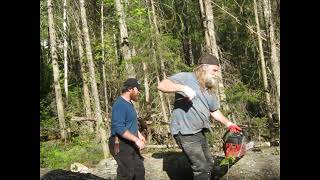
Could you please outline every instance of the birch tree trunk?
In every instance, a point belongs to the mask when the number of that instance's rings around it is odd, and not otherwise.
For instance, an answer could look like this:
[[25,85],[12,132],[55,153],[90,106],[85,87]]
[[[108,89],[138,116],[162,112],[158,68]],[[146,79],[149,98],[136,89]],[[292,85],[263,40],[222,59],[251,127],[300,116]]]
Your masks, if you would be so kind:
[[147,110],[149,113],[151,109],[150,98],[150,94],[149,90],[150,92],[149,84],[148,71],[147,64],[146,62],[142,62],[143,66],[144,75],[144,79],[145,95],[145,99],[147,106]]
[[[221,68],[221,62],[218,51],[218,47],[216,42],[215,33],[214,22],[214,18],[212,10],[211,0],[204,0],[203,3],[205,17],[204,22],[206,29],[207,33],[207,37],[205,37],[210,39],[208,40],[206,40],[207,46],[210,53],[214,55],[219,59],[220,66]],[[222,68],[219,69],[221,69],[218,74],[219,79],[219,85],[218,92],[219,90],[218,98],[223,109],[227,111],[229,111],[229,107],[227,103],[226,102],[226,98],[224,90],[223,80],[222,73]],[[202,0],[199,0],[199,4],[200,2]]]
[[108,106],[109,106],[108,99],[107,88],[106,81],[105,64],[106,64],[105,59],[104,41],[104,4],[102,0],[101,2],[101,37],[102,53],[102,65],[103,81],[104,92],[105,102],[105,107],[106,119],[110,118],[109,117]]
[[275,34],[274,30],[273,21],[272,17],[270,0],[263,0],[263,4],[264,10],[265,19],[268,31],[269,39],[270,37],[271,56],[271,65],[274,78],[274,79],[276,83],[276,89],[277,93],[276,100],[277,112],[279,120],[280,120],[280,63],[277,50]]
[[[120,62],[118,61],[119,57],[118,53],[117,40],[116,33],[114,33],[113,34],[113,43],[115,55],[115,63],[116,65]],[[114,68],[114,71],[116,75],[117,73],[117,68]],[[112,25],[112,28],[114,31],[115,32],[115,25]],[[112,67],[113,67],[111,64],[111,71],[113,70]]]
[[[190,27],[192,26],[192,22],[186,18],[185,17],[186,27],[185,34],[187,46],[186,49],[187,47],[187,53],[186,53],[188,57],[187,59],[189,59],[189,65],[192,66],[194,65],[194,58],[192,50],[192,41],[190,35]],[[187,1],[186,7],[187,15],[190,16],[189,9],[190,9],[188,5],[190,3]]]
[[259,52],[260,58],[260,62],[262,77],[265,95],[267,110],[268,121],[269,125],[270,135],[275,136],[273,135],[274,131],[272,120],[271,105],[269,90],[268,85],[267,73],[266,69],[265,60],[264,56],[262,43],[261,32],[260,27],[256,0],[254,0],[254,11],[255,15],[256,27],[258,35]]
[[[158,27],[157,16],[155,10],[154,1],[152,0],[150,0],[152,10],[152,14],[154,27],[155,32],[157,36],[158,38],[159,36],[159,31]],[[166,76],[164,62],[160,54],[160,63],[161,67],[160,69],[164,79],[165,78],[168,76]],[[171,112],[171,103],[169,98],[168,95],[164,95],[166,100],[167,100],[168,107],[170,114]],[[158,49],[158,47],[154,45],[155,42],[153,42],[153,47],[156,49]],[[160,91],[159,92],[160,97],[162,93],[161,91]],[[150,21],[152,20],[149,18],[149,22]],[[149,13],[148,12],[149,17],[150,17]],[[168,118],[169,117],[165,118],[168,119]],[[152,24],[151,22],[149,23]],[[166,122],[168,122],[167,120]],[[156,40],[157,42],[157,39]]]
[[209,37],[207,25],[206,20],[206,16],[204,8],[204,4],[202,0],[199,0],[200,9],[202,22],[203,22],[203,26],[205,31],[204,34],[205,34],[206,48],[203,49],[210,49],[211,45],[210,39]]
[[47,0],[48,16],[48,25],[50,40],[50,48],[52,61],[53,71],[55,93],[55,94],[59,123],[61,139],[67,140],[67,134],[65,120],[63,102],[62,97],[61,88],[59,80],[60,73],[59,72],[59,66],[57,61],[58,57],[56,51],[56,36],[55,32],[53,15],[52,6],[51,0]]
[[119,18],[119,24],[121,43],[121,48],[125,63],[128,76],[128,78],[135,78],[136,76],[136,74],[133,66],[131,60],[131,56],[132,58],[131,52],[129,48],[129,44],[127,28],[125,20],[125,14],[123,8],[123,4],[122,6],[121,0],[115,0],[116,9],[118,18]]
[[[92,118],[92,114],[91,107],[90,97],[88,85],[88,79],[86,74],[87,70],[86,70],[87,68],[83,60],[84,58],[85,60],[84,54],[82,38],[82,34],[78,23],[76,23],[77,35],[77,41],[79,54],[80,70],[82,78],[83,88],[84,105],[87,119],[88,118]],[[87,124],[89,128],[89,132],[94,132],[94,126],[93,122],[89,121],[88,120]]]
[[[150,43],[152,43],[153,59],[156,65],[157,63],[157,59],[156,52],[157,46],[155,42],[159,36],[159,32],[157,24],[157,18],[155,12],[154,4],[153,0],[150,0],[151,7],[152,13],[153,22],[152,24],[149,11],[148,9],[148,14],[150,25],[152,26],[153,23],[153,28],[156,35],[156,38]],[[169,122],[168,116],[166,108],[164,96],[162,92],[160,91],[158,91],[158,92],[160,99],[161,107],[163,115],[165,122]],[[160,59],[161,71],[163,75],[163,78],[166,78],[166,75],[164,69],[164,63],[161,57]],[[160,74],[159,76],[157,65],[156,66],[156,74],[157,82],[159,85],[160,81]],[[169,108],[170,110],[170,103],[169,98],[167,98]]]
[[192,42],[190,36],[188,39],[188,53],[190,61],[190,65],[193,66],[194,64],[194,58],[192,50]]
[[63,37],[64,45],[63,43],[64,65],[64,87],[66,98],[66,104],[68,104],[68,61],[67,52],[68,48],[67,35],[68,34],[67,31],[67,0],[64,0],[63,7],[63,32],[64,36]]
[[103,123],[103,119],[101,114],[101,110],[98,92],[97,83],[96,85],[95,71],[92,52],[91,47],[89,34],[86,16],[86,11],[84,5],[84,0],[79,0],[80,2],[80,11],[82,24],[82,28],[84,35],[84,41],[86,48],[86,53],[89,66],[90,79],[95,108],[94,108],[97,121],[97,130],[99,131],[101,142],[102,147],[104,155],[104,158],[107,158],[109,154],[109,150],[107,142],[106,144],[107,138],[107,134],[105,130],[105,124]]

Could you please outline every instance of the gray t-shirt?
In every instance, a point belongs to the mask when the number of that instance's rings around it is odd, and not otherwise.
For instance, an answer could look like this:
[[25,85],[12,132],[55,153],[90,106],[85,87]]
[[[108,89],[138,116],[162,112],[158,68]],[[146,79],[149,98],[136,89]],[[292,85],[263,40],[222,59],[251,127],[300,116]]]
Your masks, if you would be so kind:
[[182,72],[174,75],[168,78],[170,80],[176,83],[188,86],[196,92],[196,96],[190,101],[183,92],[175,92],[175,100],[174,107],[171,118],[171,134],[174,135],[179,133],[184,134],[194,134],[201,131],[202,129],[206,129],[212,131],[210,125],[211,124],[210,119],[210,113],[216,111],[220,106],[215,95],[213,94],[209,94],[207,90],[201,92],[199,84],[194,73],[186,72]]

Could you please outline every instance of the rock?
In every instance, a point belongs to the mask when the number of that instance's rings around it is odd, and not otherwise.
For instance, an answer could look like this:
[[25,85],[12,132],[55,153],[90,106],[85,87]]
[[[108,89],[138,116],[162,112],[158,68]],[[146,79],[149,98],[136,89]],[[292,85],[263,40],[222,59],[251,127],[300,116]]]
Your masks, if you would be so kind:
[[71,172],[87,173],[91,173],[92,171],[92,170],[80,163],[76,163],[78,162],[71,164],[70,168]]

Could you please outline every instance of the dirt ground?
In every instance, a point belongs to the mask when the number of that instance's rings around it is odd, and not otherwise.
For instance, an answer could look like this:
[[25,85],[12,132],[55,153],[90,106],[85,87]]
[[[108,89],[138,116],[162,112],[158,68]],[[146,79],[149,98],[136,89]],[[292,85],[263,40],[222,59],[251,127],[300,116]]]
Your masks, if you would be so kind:
[[[220,162],[224,158],[223,153],[213,154],[215,160],[215,164],[213,180],[219,179],[223,180],[227,179],[232,180],[244,179],[253,180],[275,180],[280,179],[280,147],[269,147],[271,148],[257,149],[250,151],[243,157],[230,166],[219,166]],[[180,151],[174,151],[170,152],[164,152],[143,154],[146,173],[146,180],[193,180],[192,172],[189,164],[185,156]],[[95,167],[89,167],[91,173],[86,173],[72,172],[66,168],[65,170],[59,169],[54,170],[46,169],[40,169],[40,179],[45,180],[51,180],[56,179],[62,180],[73,179],[94,180],[115,179],[116,175],[116,168],[117,166],[113,158],[101,160]]]

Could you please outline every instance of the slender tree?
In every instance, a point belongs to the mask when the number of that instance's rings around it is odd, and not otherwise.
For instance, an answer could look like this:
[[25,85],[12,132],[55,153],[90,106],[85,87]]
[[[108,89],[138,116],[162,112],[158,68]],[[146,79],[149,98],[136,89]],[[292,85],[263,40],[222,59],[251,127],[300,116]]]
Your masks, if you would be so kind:
[[99,98],[95,75],[95,69],[94,65],[92,52],[91,48],[90,39],[88,28],[86,15],[86,11],[84,5],[84,0],[79,0],[80,4],[80,10],[82,26],[82,29],[84,37],[84,41],[86,49],[86,53],[89,67],[90,79],[92,91],[92,93],[95,109],[94,107],[97,124],[97,129],[99,133],[101,141],[102,149],[103,149],[104,157],[107,158],[109,154],[109,150],[107,142],[106,144],[107,138],[107,134],[109,134],[110,133],[106,133],[105,127],[101,113],[101,110]]
[[132,55],[129,46],[129,39],[127,27],[125,19],[125,15],[122,3],[121,4],[121,0],[115,0],[116,9],[118,18],[119,18],[119,26],[121,43],[121,47],[122,53],[126,66],[126,71],[128,75],[129,79],[131,77],[136,77],[136,73],[134,70],[131,60]]
[[[258,36],[259,51],[260,59],[261,72],[262,76],[265,97],[266,103],[268,120],[270,128],[269,127],[270,133],[271,136],[274,132],[272,120],[273,119],[271,111],[271,102],[270,98],[268,81],[266,68],[264,54],[263,49],[262,40],[261,36]],[[257,5],[256,0],[254,0],[254,10],[255,18],[257,33],[260,34],[261,34],[260,26],[259,21],[258,13],[257,9]]]
[[[86,116],[88,119],[92,119],[93,118],[92,114],[91,105],[90,94],[88,86],[87,69],[87,67],[84,61],[86,59],[84,55],[83,44],[82,38],[82,34],[78,23],[75,20],[75,25],[77,32],[77,41],[79,57],[80,68],[81,78],[82,76],[83,93],[84,109],[85,107]],[[89,130],[90,132],[94,132],[93,122],[88,121],[90,122],[86,123],[88,124]]]
[[66,128],[64,112],[64,108],[62,96],[60,83],[59,80],[60,75],[59,71],[58,58],[56,50],[56,34],[54,24],[53,12],[52,8],[52,4],[51,0],[47,0],[48,16],[48,22],[50,41],[50,47],[51,55],[53,70],[54,83],[55,95],[57,107],[58,116],[60,129],[60,134],[62,139],[66,140],[67,136],[68,137]]
[[272,73],[275,81],[276,89],[276,102],[278,118],[280,121],[280,63],[278,55],[276,41],[274,29],[273,20],[272,16],[270,0],[263,0],[263,2],[264,14],[268,32],[269,37],[270,41],[271,52],[271,56],[270,60],[271,60]]
[[64,87],[66,98],[66,105],[68,102],[68,43],[67,39],[68,35],[67,28],[67,0],[64,0],[63,3],[63,43],[64,41],[63,45],[64,63]]
[[[216,41],[214,23],[214,17],[213,15],[211,1],[209,0],[203,0],[203,7],[204,13],[200,13],[203,14],[205,14],[205,19],[203,19],[205,26],[206,43],[209,52],[214,55],[218,58],[220,62],[220,66],[221,66],[221,62],[218,51],[218,47]],[[228,111],[229,109],[229,107],[226,102],[225,103],[226,98],[224,90],[223,80],[222,75],[222,70],[220,70],[218,75],[219,79],[219,89],[218,87],[219,93],[218,98],[223,108],[224,109]],[[198,0],[200,4],[202,0]],[[200,5],[201,8],[201,3]]]
[[105,63],[106,65],[105,56],[104,39],[104,4],[102,0],[101,3],[101,12],[100,10],[101,16],[101,38],[102,54],[102,64],[103,82],[104,94],[105,102],[105,106],[106,118],[108,119],[109,112],[108,111],[109,102],[108,101],[107,87],[106,82]]

